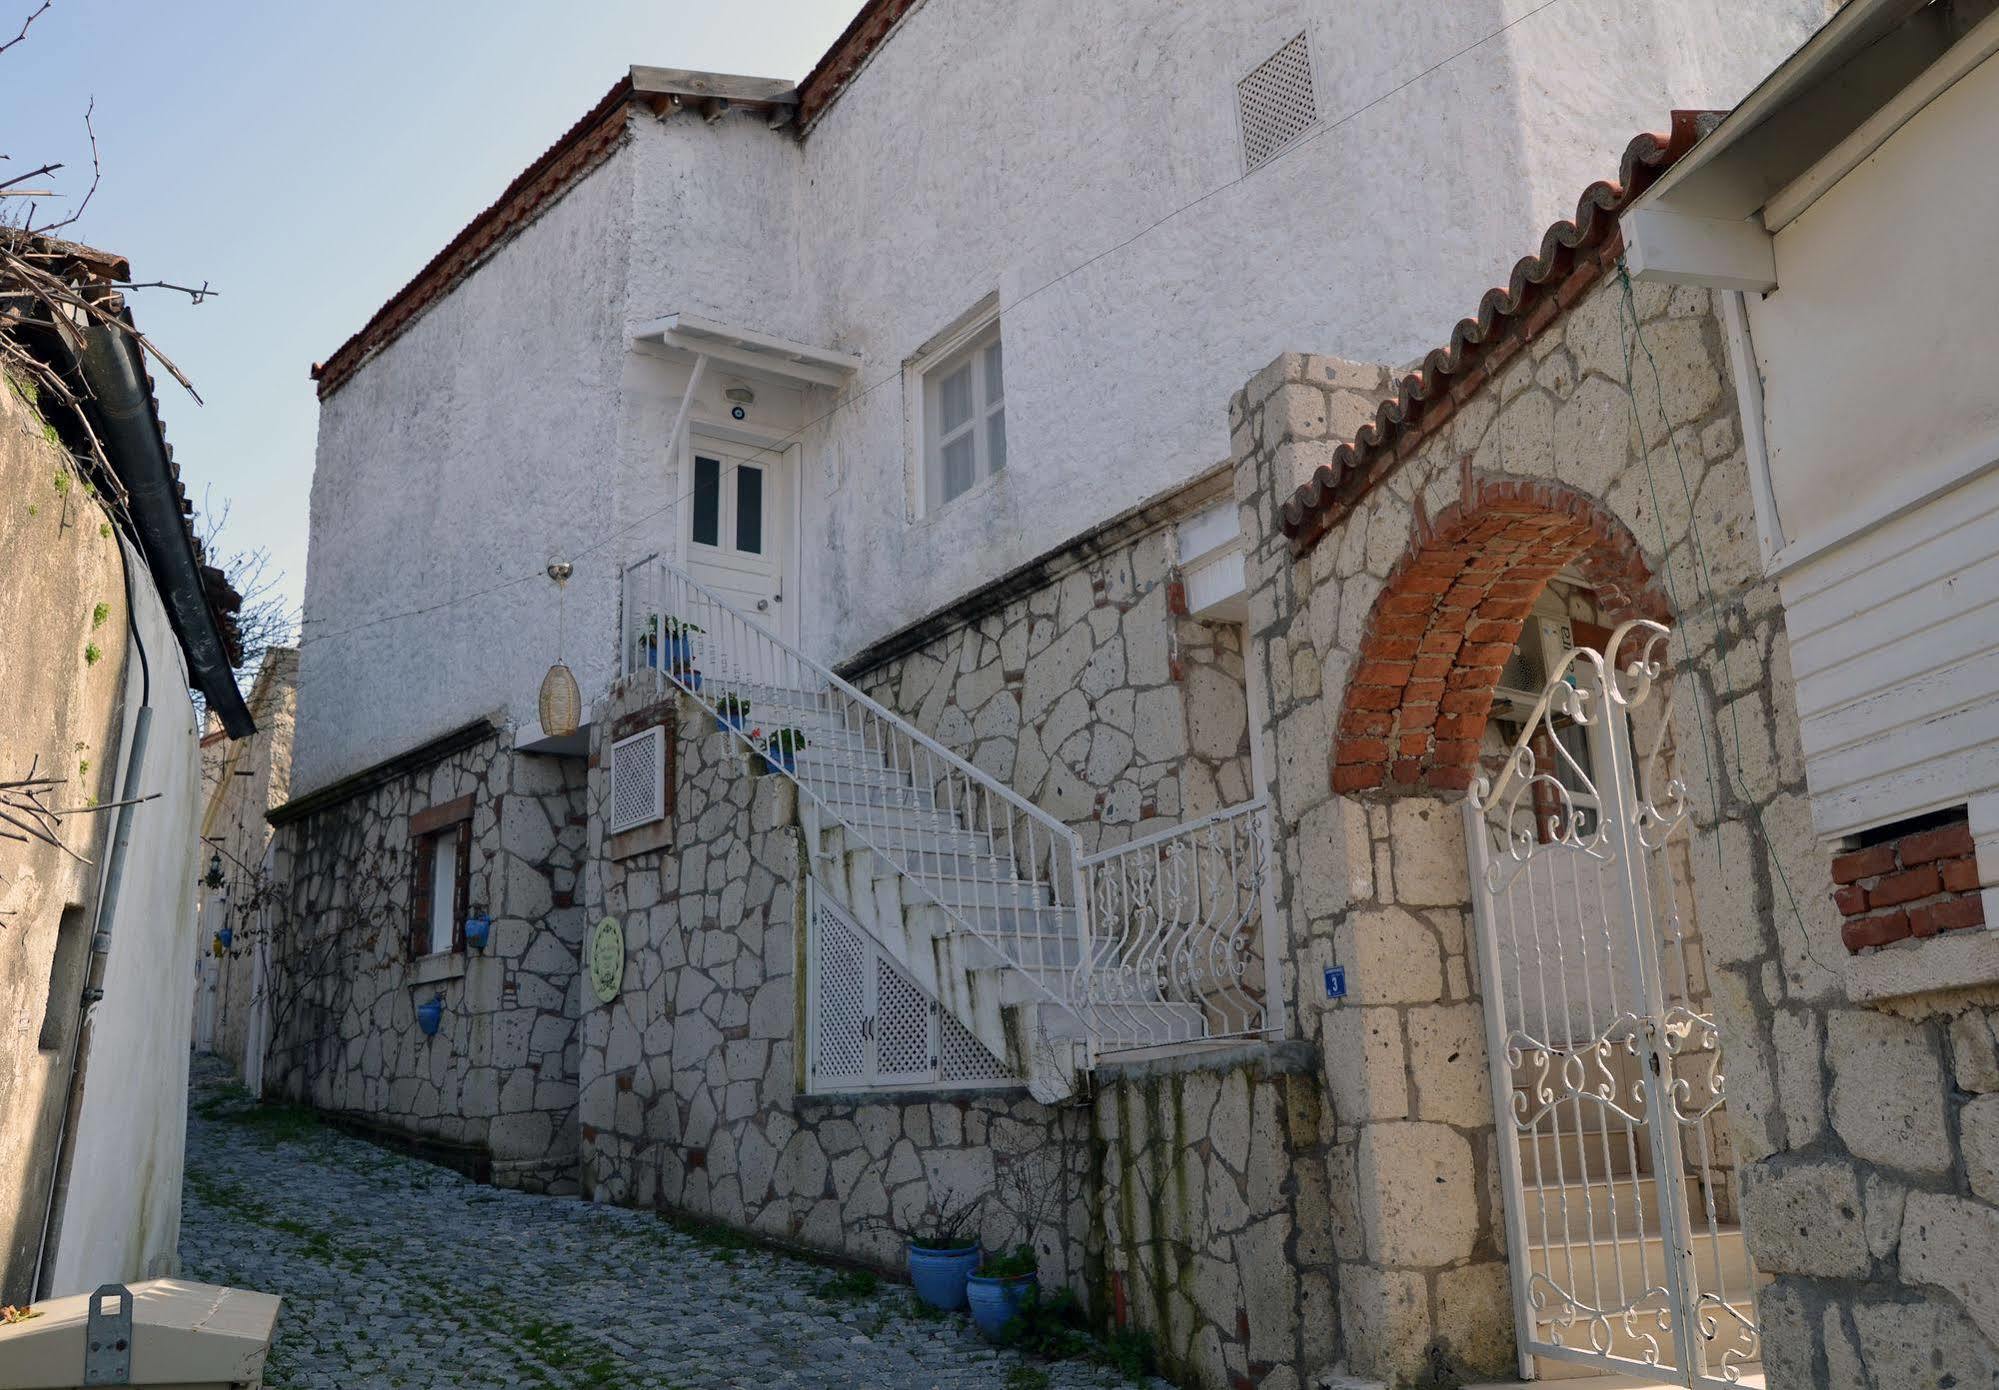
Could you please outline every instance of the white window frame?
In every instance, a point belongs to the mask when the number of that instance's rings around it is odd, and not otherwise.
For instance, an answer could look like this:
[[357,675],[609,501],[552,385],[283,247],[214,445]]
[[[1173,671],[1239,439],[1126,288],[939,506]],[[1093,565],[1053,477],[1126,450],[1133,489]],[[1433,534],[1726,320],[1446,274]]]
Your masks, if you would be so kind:
[[[991,445],[991,421],[998,416],[1003,436],[1006,430],[1005,345],[998,305],[995,298],[979,306],[968,319],[922,353],[912,365],[918,380],[915,398],[918,427],[916,437],[920,452],[920,513],[929,514],[974,495],[990,485],[1005,471],[1004,459],[995,467]],[[968,366],[973,398],[970,418],[951,435],[953,441],[969,431],[974,446],[974,478],[969,486],[953,497],[945,498],[942,450],[948,441],[942,433],[942,388],[946,379]],[[987,350],[996,346],[1000,348],[1002,381],[999,399],[990,399],[984,363]]]

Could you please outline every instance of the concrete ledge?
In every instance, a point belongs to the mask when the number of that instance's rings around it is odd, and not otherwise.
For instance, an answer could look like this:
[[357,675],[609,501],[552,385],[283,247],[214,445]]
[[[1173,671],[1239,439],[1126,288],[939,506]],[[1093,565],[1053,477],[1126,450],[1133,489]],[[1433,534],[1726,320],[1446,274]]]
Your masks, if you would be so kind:
[[[1848,997],[1855,1002],[1888,1006],[1896,1013],[1943,1012],[1999,996],[1999,932],[1988,928],[1946,933],[1933,938],[1878,950],[1849,959],[1846,977]],[[1980,997],[1971,999],[1959,997],[1963,991],[1976,991]]]
[[1127,1060],[1100,1064],[1096,1073],[1101,1081],[1139,1080],[1151,1077],[1213,1071],[1222,1072],[1250,1068],[1265,1076],[1311,1074],[1318,1069],[1318,1056],[1310,1044],[1300,1040],[1207,1045],[1199,1050],[1133,1057]]
[[813,1110],[826,1111],[868,1105],[957,1104],[964,1101],[993,1098],[1009,1103],[1027,1095],[1026,1085],[944,1086],[890,1090],[797,1094],[793,1108],[802,1114]]

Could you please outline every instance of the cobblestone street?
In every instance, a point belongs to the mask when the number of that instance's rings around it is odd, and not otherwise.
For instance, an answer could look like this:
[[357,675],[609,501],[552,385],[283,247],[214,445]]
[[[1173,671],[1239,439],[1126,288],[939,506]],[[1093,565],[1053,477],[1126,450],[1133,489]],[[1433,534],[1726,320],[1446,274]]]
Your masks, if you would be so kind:
[[1068,1390],[1130,1383],[1113,1371],[1081,1361],[1038,1363],[984,1344],[964,1317],[924,1315],[909,1291],[719,1236],[684,1234],[653,1213],[497,1190],[317,1125],[297,1111],[253,1108],[212,1059],[201,1058],[194,1068],[180,1249],[185,1277],[279,1293],[284,1301],[266,1384],[281,1390],[467,1387],[1000,1387],[1004,1390]]

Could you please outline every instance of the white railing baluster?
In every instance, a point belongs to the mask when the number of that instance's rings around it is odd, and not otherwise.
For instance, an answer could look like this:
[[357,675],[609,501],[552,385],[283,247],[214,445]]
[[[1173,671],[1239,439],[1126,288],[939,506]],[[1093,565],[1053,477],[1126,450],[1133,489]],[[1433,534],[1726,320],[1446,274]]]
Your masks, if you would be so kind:
[[[870,877],[886,866],[899,912],[906,882],[915,886],[910,906],[939,914],[942,935],[970,935],[1029,982],[1032,994],[1074,1015],[1083,1025],[1086,1065],[1105,1051],[1264,1032],[1267,1017],[1262,969],[1270,954],[1257,933],[1268,846],[1262,802],[1253,802],[1086,857],[1076,831],[891,712],[739,611],[691,576],[655,556],[622,574],[619,670],[627,676],[647,665],[712,706],[728,695],[751,702],[732,735],[745,746],[760,727],[766,748],[785,728],[801,727],[807,742],[789,776],[828,827],[841,826],[849,855],[865,855]],[[676,631],[688,658],[672,660]]]

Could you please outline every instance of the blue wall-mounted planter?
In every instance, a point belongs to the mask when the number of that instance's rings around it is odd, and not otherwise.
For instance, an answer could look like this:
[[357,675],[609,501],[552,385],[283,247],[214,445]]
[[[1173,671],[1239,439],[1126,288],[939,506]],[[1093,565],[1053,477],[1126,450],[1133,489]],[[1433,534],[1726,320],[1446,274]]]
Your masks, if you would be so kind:
[[691,665],[691,650],[689,638],[684,635],[670,635],[665,638],[665,664],[670,668],[680,669]]
[[724,731],[742,729],[743,717],[742,713],[729,713],[718,708],[715,712],[718,728]]
[[233,929],[225,926],[216,933],[224,949],[230,948],[233,943]]
[[421,1031],[427,1036],[434,1036],[439,1030],[443,1009],[443,999],[441,994],[418,1005],[416,1010],[417,1020]]
[[699,670],[676,669],[672,672],[676,680],[689,690],[698,693],[702,688],[703,681],[702,674]]
[[984,1258],[979,1247],[953,1250],[932,1249],[910,1244],[908,1251],[908,1264],[912,1284],[919,1298],[930,1307],[948,1311],[965,1308],[968,1277]]
[[967,1278],[966,1295],[974,1322],[988,1339],[998,1340],[1013,1320],[1037,1283],[1036,1275],[1028,1275],[1006,1278],[972,1275]]
[[795,776],[796,768],[796,752],[781,750],[766,750],[764,754],[765,760],[772,770]]
[[482,914],[468,917],[464,926],[464,937],[467,948],[471,950],[483,950],[489,938],[491,925],[490,918]]

